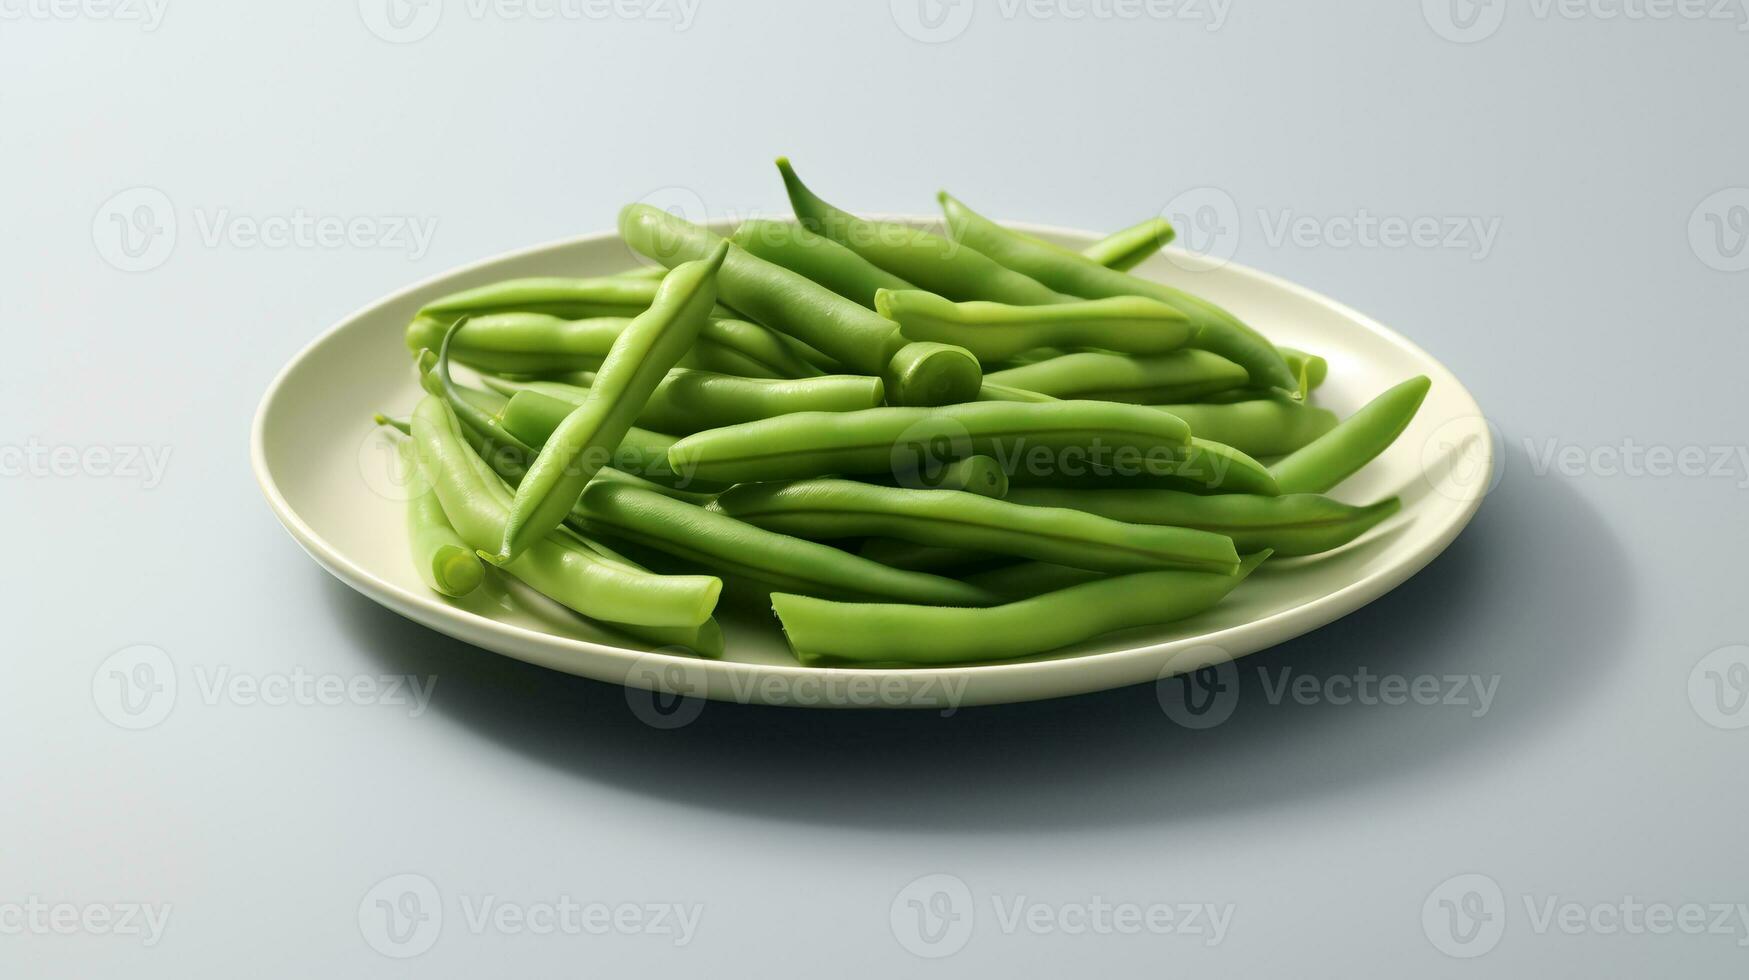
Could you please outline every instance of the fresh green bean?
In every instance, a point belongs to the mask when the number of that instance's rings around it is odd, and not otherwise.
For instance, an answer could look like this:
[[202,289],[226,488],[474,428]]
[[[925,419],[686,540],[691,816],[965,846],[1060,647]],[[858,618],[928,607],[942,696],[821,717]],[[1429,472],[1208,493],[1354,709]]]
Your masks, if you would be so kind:
[[1208,496],[1169,490],[1081,490],[1015,489],[1010,500],[1028,506],[1067,508],[1133,524],[1157,524],[1198,529],[1230,537],[1240,553],[1269,549],[1280,557],[1313,555],[1343,547],[1399,511],[1401,502],[1394,497],[1366,507],[1352,506],[1315,493],[1296,493],[1273,497],[1237,494]]
[[1001,463],[991,456],[974,455],[959,459],[897,474],[892,480],[899,485],[916,489],[951,490],[967,492],[998,499],[1006,495],[1009,485],[1009,477]]
[[962,578],[998,594],[1008,601],[1024,599],[1057,591],[1106,577],[1102,573],[1039,562],[1020,562],[966,574]]
[[444,399],[459,418],[465,430],[476,432],[502,449],[525,468],[535,456],[534,449],[506,431],[496,418],[506,401],[499,393],[464,387],[456,383],[451,375],[448,355],[452,338],[465,322],[464,318],[451,326],[440,345],[439,353],[434,355],[429,351],[421,351],[416,360],[421,386],[427,393]]
[[1244,367],[1258,383],[1290,391],[1297,391],[1298,382],[1277,350],[1263,337],[1221,307],[1181,290],[1105,267],[1071,250],[1004,228],[970,210],[965,205],[943,192],[940,196],[952,237],[1059,292],[1090,299],[1130,295],[1148,296],[1176,307],[1191,317],[1197,332],[1190,345],[1216,353]]
[[1318,438],[1273,465],[1271,470],[1285,493],[1322,493],[1334,488],[1374,459],[1397,440],[1418,412],[1431,385],[1430,378],[1419,376],[1392,388]]
[[517,489],[500,548],[490,559],[502,565],[563,523],[583,489],[605,462],[597,456],[617,447],[661,380],[695,342],[716,300],[715,277],[730,247],[724,242],[706,260],[678,265],[662,280],[655,301],[615,341],[588,396],[549,436]]
[[980,386],[977,401],[1004,402],[1044,403],[1060,400],[1053,396],[1015,387],[991,383],[987,381]]
[[[429,485],[417,488],[409,481],[409,489],[419,489],[407,501],[406,526],[415,569],[428,587],[442,594],[454,597],[466,596],[481,584],[485,575],[482,563],[451,526],[436,495]],[[418,474],[418,465],[411,440],[403,440],[398,443],[404,475],[411,482]]]
[[1224,444],[1255,457],[1283,455],[1297,451],[1325,434],[1336,425],[1336,417],[1329,411],[1282,396],[1227,404],[1170,404],[1157,407],[1185,420],[1200,437]]
[[580,505],[589,527],[716,569],[729,576],[754,582],[766,589],[850,599],[880,599],[928,604],[985,605],[993,598],[984,591],[950,579],[891,569],[827,545],[764,530],[713,510],[694,506],[645,490],[598,479],[585,490]]
[[668,271],[666,267],[658,265],[650,265],[646,266],[640,266],[634,269],[615,274],[615,278],[623,278],[647,280],[659,280],[665,277]]
[[1012,486],[1056,488],[1099,487],[1134,489],[1152,488],[1173,489],[1203,493],[1247,493],[1269,496],[1279,493],[1275,478],[1263,464],[1233,447],[1194,437],[1188,450],[1180,459],[1163,461],[1116,456],[1109,462],[1018,471],[1010,474]]
[[[594,560],[543,537],[502,569],[549,597],[583,615],[606,622],[665,627],[695,627],[709,619],[721,590],[721,580],[710,576],[666,576],[649,574],[600,558]],[[508,514],[501,488],[495,495],[492,473],[464,441],[461,424],[445,400],[429,395],[415,409],[411,429],[420,469],[434,489],[448,519],[463,540],[477,551],[499,546]]]
[[1155,217],[1144,221],[1115,233],[1084,249],[1082,254],[1090,260],[1108,268],[1118,271],[1127,271],[1149,258],[1176,238],[1176,230],[1167,219]]
[[731,241],[755,256],[799,274],[867,308],[875,309],[875,293],[881,289],[907,290],[916,288],[909,283],[879,268],[836,241],[814,233],[796,223],[756,219],[743,222],[731,237]]
[[659,284],[656,280],[609,276],[588,278],[543,277],[506,280],[440,297],[421,308],[420,316],[437,320],[445,326],[457,317],[509,313],[544,314],[566,319],[609,317],[633,317],[647,309],[654,300]]
[[784,480],[839,474],[902,473],[970,455],[994,455],[1010,473],[1063,467],[1065,460],[1086,460],[1107,454],[1128,460],[1161,462],[1178,458],[1189,448],[1189,427],[1164,410],[1105,402],[1052,401],[1043,403],[979,402],[946,406],[938,409],[884,408],[845,413],[807,413],[709,430],[684,437],[670,450],[670,463],[676,472],[717,481]]
[[1237,568],[1238,556],[1231,541],[1221,535],[1193,529],[1120,523],[1075,510],[1024,507],[1005,501],[961,492],[878,486],[849,480],[819,479],[784,484],[760,483],[738,485],[718,496],[712,508],[758,527],[815,540],[870,536],[896,538],[922,544],[1002,554],[1115,573],[1164,568],[1228,571]]
[[952,664],[1012,659],[1053,650],[1114,631],[1178,621],[1210,609],[1237,587],[1268,557],[1266,553],[1248,557],[1234,574],[1174,571],[1143,572],[1089,582],[1044,595],[988,609],[949,609],[920,606],[841,603],[794,595],[774,594],[771,601],[794,654],[806,666],[849,661],[863,666]]
[[804,227],[844,246],[876,266],[923,289],[956,301],[984,300],[1019,305],[1051,304],[1071,299],[965,245],[922,230],[895,223],[866,220],[832,206],[813,193],[800,180],[786,157],[776,160],[794,212]]
[[1087,347],[1138,354],[1158,354],[1182,348],[1193,333],[1187,317],[1175,308],[1145,297],[1121,297],[1038,306],[1018,306],[985,302],[955,303],[930,292],[882,290],[876,293],[876,310],[897,323],[908,339],[956,344],[972,352],[986,365],[1003,361],[1028,350],[1052,347]]
[[1223,357],[1198,348],[1145,356],[1097,352],[1071,353],[1043,361],[986,374],[986,383],[1028,390],[1057,397],[1153,404],[1196,401],[1216,392],[1244,385],[1248,379],[1247,371]]
[[[885,399],[881,379],[854,375],[825,376],[796,380],[743,378],[678,368],[662,379],[637,421],[642,427],[679,436],[715,427],[800,412],[844,412],[880,407]],[[540,394],[542,409],[550,408],[552,399],[580,406],[592,388],[555,382],[517,382],[489,378],[486,383],[512,397],[504,412],[507,426],[516,429],[508,420],[521,411],[516,400],[525,393]],[[539,426],[545,414],[522,419]]]
[[[907,343],[894,323],[808,279],[732,246],[718,279],[723,300],[758,323],[791,336],[858,373],[884,378],[889,400],[900,405],[950,404],[975,397],[981,377],[976,360],[968,351],[940,346],[905,351]],[[638,252],[670,266],[706,255],[725,239],[653,206],[633,204],[620,212],[621,236]]]
[[[467,328],[452,341],[452,358],[477,369],[506,374],[541,375],[598,368],[619,335],[633,322],[631,318],[613,317],[567,320],[545,314],[507,313],[467,318]],[[741,320],[714,318],[708,320],[695,347],[685,356],[686,365],[750,377],[808,377],[819,373],[768,329]],[[409,324],[404,338],[410,350],[436,349],[453,322],[421,315]]]
[[1295,378],[1304,378],[1303,390],[1308,393],[1321,387],[1327,379],[1329,366],[1325,358],[1286,346],[1276,346]]

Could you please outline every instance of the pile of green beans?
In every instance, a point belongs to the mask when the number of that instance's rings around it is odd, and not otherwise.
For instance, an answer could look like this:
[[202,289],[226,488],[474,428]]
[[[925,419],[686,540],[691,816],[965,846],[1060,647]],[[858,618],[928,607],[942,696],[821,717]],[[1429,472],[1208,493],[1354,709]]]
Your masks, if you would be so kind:
[[645,204],[623,209],[619,231],[632,250],[655,263],[610,276],[518,278],[425,298],[404,331],[424,397],[405,420],[375,419],[398,432],[404,470],[414,478],[402,517],[413,574],[437,597],[464,598],[494,575],[507,575],[633,645],[719,657],[734,648],[717,615],[726,602],[768,605],[800,664],[896,667],[1001,661],[1057,652],[1117,630],[1177,623],[1211,609],[1266,565],[1361,546],[1401,511],[1398,498],[1354,501],[1340,487],[1397,441],[1417,415],[1431,382],[1408,378],[1345,418],[1318,404],[1331,364],[1318,354],[1274,343],[1226,308],[1132,272],[1175,239],[1171,222],[1150,217],[1077,253],[992,222],[942,193],[947,238],[913,226],[864,218],[826,202],[781,158],[777,166],[796,219],[744,221],[727,237]]

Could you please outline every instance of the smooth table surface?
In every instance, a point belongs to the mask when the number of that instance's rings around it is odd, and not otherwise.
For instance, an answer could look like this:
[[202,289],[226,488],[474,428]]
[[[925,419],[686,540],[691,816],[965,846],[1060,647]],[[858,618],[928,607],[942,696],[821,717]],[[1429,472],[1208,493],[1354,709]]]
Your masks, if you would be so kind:
[[[0,26],[0,89],[6,110],[0,285],[7,314],[0,443],[11,647],[0,663],[0,731],[9,747],[0,837],[0,972],[9,977],[831,975],[1742,976],[1749,925],[1654,934],[1634,907],[1749,903],[1744,727],[1745,363],[1749,151],[1739,105],[1749,67],[1736,21],[1575,17],[1512,4],[1504,22],[1441,20],[1440,4],[1194,4],[1169,17],[1067,17],[1060,5],[669,4],[692,20],[544,18],[455,1],[390,20],[372,3],[265,5],[176,0],[150,25],[78,5],[69,19],[32,6]],[[1245,661],[1227,721],[1190,731],[1164,711],[1153,687],[942,716],[800,712],[710,704],[680,727],[653,728],[620,690],[483,655],[379,609],[309,562],[269,513],[248,473],[248,420],[272,374],[322,327],[401,284],[508,249],[610,226],[621,203],[640,197],[720,215],[781,209],[778,152],[833,201],[866,210],[923,211],[940,185],[997,217],[1113,230],[1163,209],[1189,217],[1186,237],[1331,296],[1401,331],[1463,377],[1500,429],[1506,468],[1474,525],[1421,576],[1337,626]],[[1440,703],[1363,703],[1346,696],[1384,679],[1439,678]],[[156,940],[112,916],[142,903],[169,914]],[[1436,218],[1440,241],[1388,229]],[[549,909],[577,927],[540,933]]]

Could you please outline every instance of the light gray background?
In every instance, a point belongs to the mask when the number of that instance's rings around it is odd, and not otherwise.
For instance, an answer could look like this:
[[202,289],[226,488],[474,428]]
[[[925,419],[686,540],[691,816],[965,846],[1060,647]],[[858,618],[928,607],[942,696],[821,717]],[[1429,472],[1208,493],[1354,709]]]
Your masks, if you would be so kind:
[[[1469,5],[1390,0],[1097,7],[1134,16],[1069,18],[1087,3],[947,5],[702,0],[689,24],[647,16],[550,18],[447,0],[428,36],[421,7],[397,34],[377,0],[270,4],[172,0],[151,23],[93,0],[0,0],[5,348],[0,414],[11,640],[0,678],[0,728],[8,746],[0,840],[0,972],[10,976],[891,976],[912,971],[1000,976],[1743,976],[1749,928],[1732,909],[1724,932],[1658,935],[1613,923],[1600,905],[1749,903],[1742,819],[1749,800],[1743,642],[1745,300],[1749,138],[1741,122],[1749,46],[1736,0],[1715,21],[1672,7]],[[1103,230],[1193,201],[1186,236],[1346,301],[1410,336],[1462,376],[1501,429],[1507,463],[1500,486],[1450,553],[1388,598],[1316,634],[1245,662],[1234,716],[1208,732],[1179,727],[1148,688],[952,716],[828,714],[709,705],[693,724],[663,732],[641,723],[621,689],[544,672],[464,647],[376,608],[317,569],[272,519],[247,469],[248,424],[262,390],[289,357],[344,314],[409,281],[510,248],[610,227],[621,203],[655,192],[693,194],[714,214],[780,209],[779,151],[853,208],[923,211],[946,185],[994,215]],[[703,907],[697,935],[530,935],[467,920],[486,897],[523,907],[560,900]],[[1225,936],[1038,934],[997,914],[1019,901],[1068,918],[1091,902],[1216,905],[1232,915]],[[1256,671],[1314,678],[1478,676],[1494,700],[1396,706],[1271,697]],[[343,704],[260,704],[215,677],[269,682],[297,671],[365,683],[383,674],[438,678],[426,712],[360,695]],[[161,651],[179,686],[155,727],[118,726],[116,652],[141,643]],[[375,903],[401,873],[429,880],[443,919],[430,950],[403,961]],[[1345,242],[1340,220],[1362,214],[1491,226],[1491,248]],[[171,907],[159,941],[20,921],[32,899],[87,911],[148,902]],[[298,215],[361,221],[359,240],[260,245],[248,230]],[[1715,474],[1622,472],[1619,457],[1646,449],[1730,454]],[[59,447],[171,454],[160,483],[85,454],[68,467],[28,455]],[[393,216],[436,225],[428,249],[372,237],[366,222]],[[918,939],[915,897],[971,928],[933,946]],[[1539,921],[1550,901],[1581,908],[1578,935]],[[1441,898],[1504,928],[1472,940]],[[149,240],[114,223],[167,216]]]

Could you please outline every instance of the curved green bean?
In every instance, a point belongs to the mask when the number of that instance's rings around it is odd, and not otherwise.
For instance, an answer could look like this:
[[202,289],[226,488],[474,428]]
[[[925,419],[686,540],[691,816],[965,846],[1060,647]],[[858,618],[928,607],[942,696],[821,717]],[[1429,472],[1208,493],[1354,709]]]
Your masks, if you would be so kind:
[[[423,491],[410,496],[407,502],[406,522],[409,544],[416,570],[427,586],[436,592],[453,597],[466,596],[481,584],[485,575],[483,565],[450,524],[435,493],[428,485]],[[398,445],[404,473],[410,478],[419,471],[411,440],[402,440]]]
[[681,438],[670,451],[670,463],[675,472],[723,482],[800,479],[814,476],[901,473],[974,454],[996,457],[1011,474],[1063,468],[1067,460],[1106,458],[1159,463],[1179,458],[1190,446],[1188,425],[1157,408],[1102,402],[1054,401],[1041,403],[975,402],[933,409],[883,408],[838,414],[807,413],[708,430]]
[[985,383],[1028,390],[1057,397],[1115,401],[1140,404],[1157,404],[1200,400],[1211,394],[1244,385],[1248,379],[1247,371],[1225,358],[1201,349],[1187,349],[1145,356],[1098,352],[1073,353],[986,374]]
[[[883,383],[877,378],[853,375],[824,376],[796,380],[744,378],[686,369],[674,369],[659,384],[636,421],[645,428],[679,436],[714,427],[802,412],[845,412],[880,407],[884,401]],[[487,384],[512,397],[504,412],[507,427],[517,432],[518,426],[510,424],[510,417],[523,411],[516,400],[527,392],[541,395],[541,413],[518,419],[525,431],[536,432],[549,415],[553,399],[577,406],[586,400],[591,387],[554,382],[516,382],[499,379],[486,379]]]
[[1276,346],[1295,378],[1304,378],[1303,389],[1307,394],[1322,386],[1327,379],[1329,368],[1328,361],[1323,357],[1286,346]]
[[872,599],[946,605],[985,605],[994,599],[988,592],[951,579],[892,569],[826,545],[765,530],[713,510],[690,505],[647,490],[598,480],[585,489],[580,506],[588,527],[716,569],[729,576],[755,582],[765,588],[847,599]]
[[1185,420],[1199,437],[1227,445],[1252,456],[1279,456],[1297,451],[1330,431],[1338,422],[1333,412],[1282,396],[1224,404],[1166,404],[1159,408]]
[[[696,627],[710,618],[723,584],[716,577],[651,575],[602,558],[593,559],[544,537],[502,567],[504,571],[580,614],[605,622],[664,627]],[[460,422],[444,400],[428,395],[414,411],[411,431],[421,472],[432,485],[447,518],[464,542],[478,551],[499,546],[508,513],[501,486],[489,482],[496,479],[465,442]]]
[[1418,376],[1387,391],[1318,438],[1273,465],[1271,471],[1286,493],[1322,493],[1334,488],[1369,463],[1395,442],[1417,414],[1431,385],[1430,378]]
[[1177,571],[1142,572],[1089,582],[1036,597],[986,609],[949,609],[920,606],[841,603],[788,594],[772,595],[773,608],[799,661],[808,665],[850,662],[865,666],[954,664],[1010,659],[1046,652],[1114,631],[1179,621],[1210,609],[1237,587],[1268,557],[1266,553],[1248,557],[1235,574]]
[[1000,226],[943,192],[939,195],[951,235],[959,241],[1061,293],[1092,299],[1130,295],[1148,296],[1176,307],[1191,317],[1197,332],[1190,345],[1216,353],[1244,367],[1259,384],[1297,392],[1298,382],[1277,350],[1266,339],[1223,308],[1179,289],[1104,267],[1080,254]]
[[1176,230],[1167,219],[1155,217],[1121,230],[1084,249],[1082,254],[1090,260],[1108,268],[1118,271],[1129,271],[1176,239]]
[[[510,374],[539,375],[597,369],[620,334],[633,322],[632,318],[606,317],[572,320],[536,313],[505,313],[465,318],[467,327],[452,340],[452,358],[479,370]],[[713,318],[706,322],[698,341],[682,361],[691,366],[751,377],[797,378],[818,375],[817,371],[767,328],[741,320]],[[411,321],[404,335],[409,350],[436,349],[453,322],[423,315]]]
[[1175,308],[1145,297],[1121,297],[1038,306],[1018,306],[986,302],[956,303],[928,291],[883,289],[875,295],[876,308],[882,315],[898,323],[903,334],[913,340],[955,344],[973,352],[983,363],[1001,362],[1031,349],[1061,347],[1089,347],[1136,354],[1158,354],[1183,348],[1193,331],[1186,316]]
[[[979,377],[975,360],[969,352],[942,347],[910,352],[902,361],[896,360],[908,344],[894,323],[802,276],[732,246],[717,279],[723,300],[751,319],[798,340],[857,373],[883,377],[890,400],[903,406],[953,403],[975,397]],[[622,236],[634,250],[670,266],[706,255],[725,239],[667,212],[647,205],[633,204],[622,210],[619,223]]]
[[971,248],[917,228],[895,223],[866,220],[832,206],[813,193],[800,180],[786,157],[776,161],[792,206],[803,227],[843,245],[877,267],[933,293],[955,301],[983,300],[1019,305],[1051,304],[1071,299]]
[[1263,464],[1231,446],[1193,437],[1188,450],[1179,459],[1163,461],[1116,456],[1102,465],[1061,466],[1053,470],[1019,471],[1011,474],[1011,486],[1058,488],[1097,487],[1140,489],[1145,488],[1177,489],[1202,493],[1248,493],[1273,497],[1280,492],[1274,477]]
[[789,483],[741,484],[719,495],[712,508],[750,524],[799,537],[822,540],[869,536],[894,538],[937,547],[960,548],[1116,573],[1161,568],[1230,571],[1237,567],[1238,556],[1231,541],[1221,535],[1193,529],[1120,523],[1080,511],[1055,508],[1029,508],[1003,500],[960,492],[887,487],[846,480],[818,479]]
[[836,241],[813,232],[793,222],[754,219],[743,222],[731,237],[731,241],[753,255],[803,276],[864,307],[875,309],[875,293],[881,289],[907,290],[916,288],[909,283],[881,269]]
[[424,305],[419,312],[420,316],[440,321],[444,324],[458,317],[508,313],[544,314],[565,319],[608,317],[633,317],[647,309],[657,295],[658,281],[624,276],[584,277],[543,277],[506,280],[446,295]]
[[1317,493],[1295,493],[1272,497],[1238,494],[1208,496],[1169,490],[1080,490],[1016,489],[1010,499],[1029,506],[1067,508],[1133,524],[1157,524],[1196,529],[1228,536],[1242,553],[1270,549],[1279,557],[1312,555],[1330,551],[1350,543],[1400,510],[1400,500],[1393,497],[1365,507],[1348,505]]
[[598,455],[614,451],[662,379],[695,342],[716,300],[715,277],[729,249],[727,242],[719,244],[707,259],[677,266],[662,280],[654,303],[619,335],[609,353],[585,402],[574,409],[546,440],[517,489],[500,547],[490,559],[502,565],[563,523],[583,489],[605,462]]
[[1019,562],[964,575],[963,580],[974,583],[999,595],[1009,602],[1057,591],[1106,577],[1102,573],[1039,562]]

